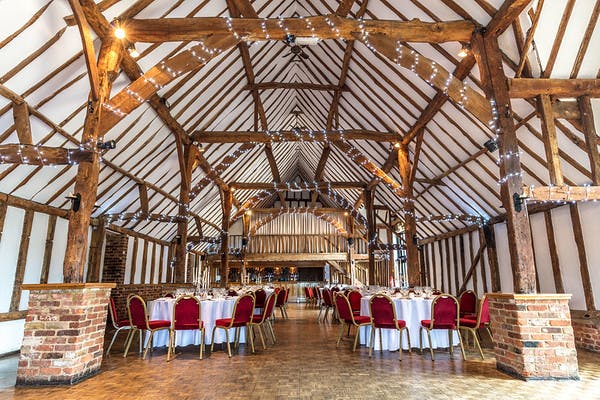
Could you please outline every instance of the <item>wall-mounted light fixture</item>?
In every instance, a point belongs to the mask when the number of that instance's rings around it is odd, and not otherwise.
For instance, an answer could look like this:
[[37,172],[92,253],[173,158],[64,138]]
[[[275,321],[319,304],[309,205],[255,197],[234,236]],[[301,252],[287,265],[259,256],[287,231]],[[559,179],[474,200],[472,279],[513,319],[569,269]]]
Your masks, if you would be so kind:
[[81,194],[79,193],[71,193],[65,198],[71,201],[71,207],[72,211],[76,212],[80,209],[81,201]]
[[97,145],[98,149],[102,150],[115,149],[116,147],[116,142],[115,140],[112,140],[104,142],[99,142]]

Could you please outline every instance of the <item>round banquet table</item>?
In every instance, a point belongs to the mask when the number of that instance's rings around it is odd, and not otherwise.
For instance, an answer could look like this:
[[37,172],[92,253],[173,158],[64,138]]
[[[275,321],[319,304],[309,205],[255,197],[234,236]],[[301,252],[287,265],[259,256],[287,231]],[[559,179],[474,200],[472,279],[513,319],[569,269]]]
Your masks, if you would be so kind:
[[[201,318],[204,323],[205,331],[205,344],[211,344],[211,337],[213,328],[217,319],[228,318],[232,316],[233,308],[237,297],[227,297],[222,299],[204,300],[201,301]],[[149,319],[153,320],[158,319],[171,321],[172,317],[175,298],[159,298],[148,302]],[[182,331],[176,331],[176,346],[184,346],[193,344],[200,345],[200,330],[184,330]],[[167,346],[169,341],[169,334],[167,330],[156,331],[153,340],[153,346],[158,347]],[[219,328],[215,333],[215,343],[224,343],[226,340],[225,330]],[[245,327],[240,333],[240,342],[245,344]],[[234,330],[230,330],[229,335],[230,342],[234,339]],[[147,333],[145,341],[148,339],[149,334]]]
[[[397,318],[405,320],[409,331],[411,346],[414,348],[419,346],[419,328],[422,320],[430,319],[431,313],[431,306],[433,299],[426,299],[419,296],[414,298],[392,298],[396,311]],[[383,345],[383,350],[399,350],[399,331],[392,329],[381,329]],[[445,348],[449,347],[448,330],[431,330],[432,348]],[[371,326],[365,326],[360,329],[360,339],[361,345],[370,345],[371,331]],[[370,316],[370,310],[369,303],[371,296],[363,296],[361,300],[361,310],[360,315]],[[379,332],[376,332],[374,343],[374,350],[380,350]],[[427,349],[429,345],[426,332],[423,329],[423,347]],[[458,335],[455,330],[453,333],[453,344],[458,346]],[[403,349],[408,350],[408,343],[405,336],[403,336]]]

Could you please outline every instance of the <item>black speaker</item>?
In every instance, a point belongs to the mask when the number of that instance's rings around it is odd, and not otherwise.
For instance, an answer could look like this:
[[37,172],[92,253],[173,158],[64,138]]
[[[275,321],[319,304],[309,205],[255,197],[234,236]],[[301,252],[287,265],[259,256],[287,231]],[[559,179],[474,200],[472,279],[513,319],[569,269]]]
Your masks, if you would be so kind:
[[493,226],[489,225],[484,225],[483,227],[483,231],[486,243],[489,247],[495,247],[495,240],[492,229],[493,229]]
[[248,238],[244,237],[243,239],[242,237],[242,246],[246,246],[248,243]]
[[354,243],[354,238],[350,237],[348,239],[347,237],[347,242],[349,246],[352,246]]

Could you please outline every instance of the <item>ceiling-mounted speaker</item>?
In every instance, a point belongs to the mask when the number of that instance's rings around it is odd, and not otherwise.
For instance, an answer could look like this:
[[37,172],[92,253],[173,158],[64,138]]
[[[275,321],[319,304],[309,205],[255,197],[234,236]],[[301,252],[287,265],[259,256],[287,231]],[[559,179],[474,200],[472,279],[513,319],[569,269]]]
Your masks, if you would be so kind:
[[348,245],[350,246],[354,245],[354,238],[350,237],[348,238],[347,239]]

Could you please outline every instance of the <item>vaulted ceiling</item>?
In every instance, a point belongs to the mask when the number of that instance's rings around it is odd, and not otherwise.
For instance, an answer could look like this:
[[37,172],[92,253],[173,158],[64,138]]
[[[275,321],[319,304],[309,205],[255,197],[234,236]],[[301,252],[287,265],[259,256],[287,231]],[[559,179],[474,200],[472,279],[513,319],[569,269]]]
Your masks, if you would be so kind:
[[[430,236],[472,224],[470,216],[487,219],[502,213],[498,181],[497,153],[487,152],[482,145],[495,134],[460,103],[450,100],[420,76],[357,40],[328,39],[302,48],[308,58],[289,55],[291,47],[282,40],[235,42],[202,67],[179,75],[160,88],[156,95],[124,116],[104,134],[102,141],[115,140],[118,148],[104,152],[95,217],[106,216],[110,223],[170,241],[178,228],[167,219],[178,216],[181,178],[176,136],[182,132],[203,147],[201,164],[192,170],[189,234],[197,235],[199,222],[204,236],[218,236],[222,216],[220,186],[234,183],[312,181],[378,183],[365,164],[372,162],[396,182],[401,182],[393,143],[410,134],[418,133],[409,146],[412,158],[419,154],[415,179],[416,213],[423,219],[418,227],[420,236]],[[3,0],[0,27],[0,144],[20,143],[11,110],[15,98],[28,104],[33,144],[74,148],[80,144],[90,88],[80,34],[68,1]],[[504,2],[500,0],[416,0],[397,2],[382,0],[347,2],[320,0],[245,1],[155,0],[106,0],[97,2],[94,19],[87,17],[98,36],[115,17],[126,18],[238,17],[285,18],[346,13],[345,6],[351,5],[348,18],[436,22],[467,20],[484,27],[491,23]],[[600,72],[600,30],[596,28],[600,1],[560,1],[533,1],[499,38],[508,77],[597,78]],[[76,165],[47,166],[0,164],[0,192],[68,210],[67,196],[74,188]],[[534,100],[517,98],[512,104],[520,142],[525,184],[545,185],[549,182],[540,121]],[[583,186],[592,178],[581,125],[562,114],[557,121],[560,155],[566,184]],[[456,75],[479,94],[483,94],[473,56],[459,59],[460,41],[401,44]],[[112,96],[123,92],[135,77],[197,45],[198,41],[134,44],[142,55],[126,64],[113,85]],[[319,202],[338,207],[360,205],[361,188],[341,189],[321,188]],[[255,206],[271,205],[279,196],[273,189],[234,190],[234,212],[251,198]],[[376,190],[376,204],[384,205],[401,218],[402,201],[391,185],[380,183]],[[323,129],[333,136],[338,132],[366,132],[383,141],[352,138],[342,141],[314,141]],[[264,141],[251,142],[245,139],[242,133],[261,131]],[[137,218],[142,209],[140,198],[148,196],[148,212]],[[303,135],[304,140],[279,141],[285,135]],[[427,221],[428,216],[448,215],[445,221]],[[224,144],[225,131],[240,133]],[[597,122],[600,117],[600,104],[593,102]],[[96,52],[102,40],[95,35]],[[534,24],[534,35],[527,34]]]

